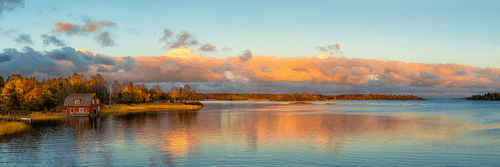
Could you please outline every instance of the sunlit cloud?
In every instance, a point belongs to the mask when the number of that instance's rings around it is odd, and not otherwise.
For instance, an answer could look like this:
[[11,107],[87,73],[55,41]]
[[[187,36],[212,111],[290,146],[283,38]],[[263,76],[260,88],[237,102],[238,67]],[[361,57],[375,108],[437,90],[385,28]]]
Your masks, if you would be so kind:
[[201,92],[223,92],[250,93],[254,92],[263,93],[299,93],[303,92],[324,93],[372,93],[415,94],[422,93],[431,94],[436,93],[451,94],[473,92],[484,90],[494,91],[500,88],[500,69],[492,68],[483,68],[454,64],[441,64],[409,63],[394,61],[384,61],[372,59],[361,59],[335,58],[321,53],[315,56],[281,57],[262,55],[253,55],[249,49],[238,55],[224,59],[218,58],[207,58],[184,47],[176,48],[158,56],[114,57],[93,53],[84,49],[76,49],[69,47],[43,52],[37,52],[27,46],[22,52],[12,49],[6,49],[0,55],[0,74],[5,75],[13,73],[22,73],[27,75],[60,76],[64,77],[75,72],[87,74],[101,73],[106,79],[147,83],[162,83],[166,82],[179,83],[188,83]]
[[336,45],[329,45],[322,47],[317,47],[316,49],[324,53],[326,53],[330,55],[330,56],[339,55],[341,57],[343,57],[344,56],[342,51],[340,49],[340,45],[338,44],[334,44]]
[[87,23],[82,26],[81,26],[67,22],[60,22],[58,21],[55,25],[56,27],[52,31],[56,34],[61,33],[65,33],[69,36],[74,35],[88,35],[88,33],[94,32],[100,28],[101,27],[111,27],[115,26],[115,23],[108,21],[96,21],[92,22],[88,21]]

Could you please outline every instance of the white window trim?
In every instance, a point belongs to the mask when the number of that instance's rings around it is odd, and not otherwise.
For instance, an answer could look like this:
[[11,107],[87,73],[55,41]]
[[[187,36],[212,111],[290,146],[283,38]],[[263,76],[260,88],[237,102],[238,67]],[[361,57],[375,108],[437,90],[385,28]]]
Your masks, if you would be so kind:
[[98,106],[98,110],[100,113],[100,106]]
[[74,103],[76,104],[80,104],[80,100],[75,100]]
[[84,112],[84,110],[85,109],[81,108],[80,107],[79,112]]
[[99,104],[99,99],[97,99],[97,104]]
[[70,113],[74,113],[74,108],[70,108]]
[[94,99],[92,99],[92,104],[94,104]]

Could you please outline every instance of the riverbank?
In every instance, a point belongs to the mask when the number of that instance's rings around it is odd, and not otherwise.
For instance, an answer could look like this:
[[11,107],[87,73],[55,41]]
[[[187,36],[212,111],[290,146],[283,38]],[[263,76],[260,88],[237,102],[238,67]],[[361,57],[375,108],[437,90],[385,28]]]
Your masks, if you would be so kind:
[[121,115],[134,113],[149,112],[167,111],[180,110],[195,110],[199,109],[204,106],[200,104],[193,105],[189,104],[179,103],[147,103],[143,104],[124,104],[108,105],[104,105],[101,111],[101,115]]
[[30,128],[30,126],[23,122],[9,121],[11,122],[1,121],[0,122],[0,136],[8,135],[23,132],[28,131]]

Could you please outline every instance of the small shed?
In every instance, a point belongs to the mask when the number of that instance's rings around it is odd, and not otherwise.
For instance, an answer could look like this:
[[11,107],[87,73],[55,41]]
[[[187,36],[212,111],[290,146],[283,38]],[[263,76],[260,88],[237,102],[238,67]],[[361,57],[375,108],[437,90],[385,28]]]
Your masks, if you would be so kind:
[[101,102],[99,98],[94,94],[70,94],[65,100],[63,113],[73,114],[84,115],[91,115],[100,114],[101,112],[100,107],[101,109]]

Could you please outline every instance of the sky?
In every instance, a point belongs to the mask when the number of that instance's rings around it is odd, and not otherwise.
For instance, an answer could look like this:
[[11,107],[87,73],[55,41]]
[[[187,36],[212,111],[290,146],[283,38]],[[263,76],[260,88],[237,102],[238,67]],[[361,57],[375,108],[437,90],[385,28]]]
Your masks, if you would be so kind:
[[15,73],[40,78],[66,77],[76,72],[91,75],[100,74],[111,80],[130,81],[151,86],[159,83],[164,90],[186,84],[203,93],[227,92],[238,93],[299,93],[306,92],[324,94],[364,93],[399,94],[411,94],[427,97],[461,97],[480,93],[500,91],[500,12],[495,8],[500,5],[500,1],[389,1],[237,1],[165,1],[155,0],[133,1],[61,1],[0,0],[0,75],[5,76]]

